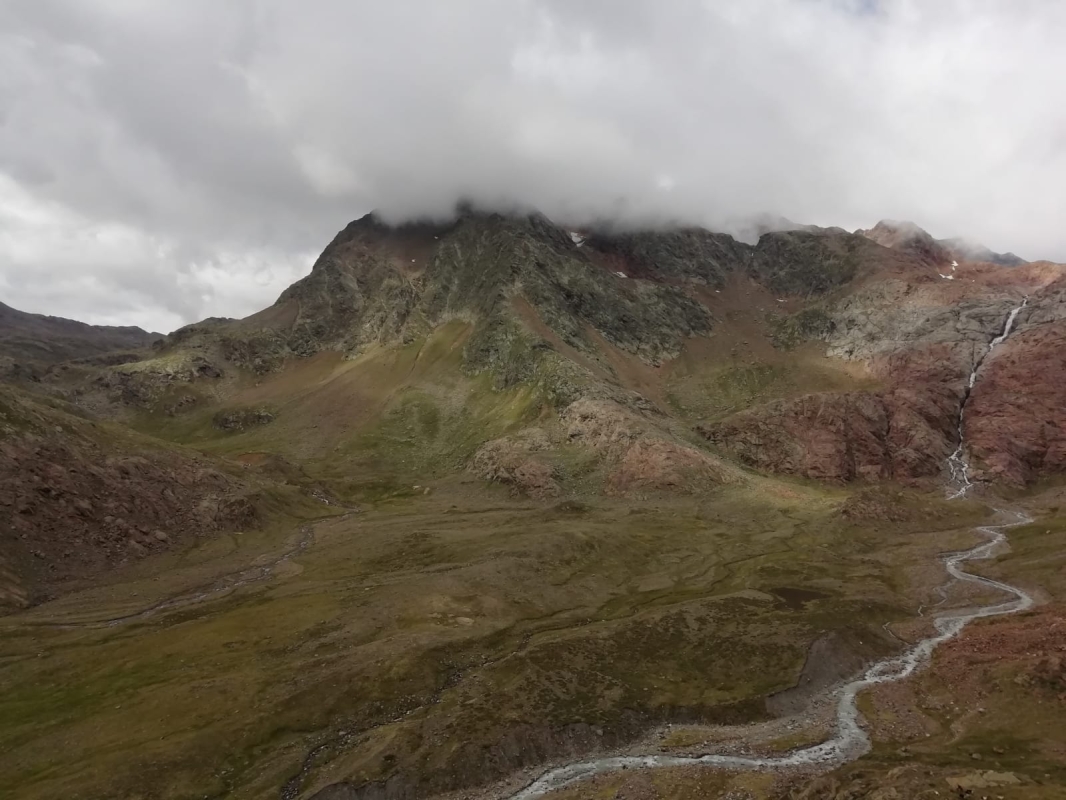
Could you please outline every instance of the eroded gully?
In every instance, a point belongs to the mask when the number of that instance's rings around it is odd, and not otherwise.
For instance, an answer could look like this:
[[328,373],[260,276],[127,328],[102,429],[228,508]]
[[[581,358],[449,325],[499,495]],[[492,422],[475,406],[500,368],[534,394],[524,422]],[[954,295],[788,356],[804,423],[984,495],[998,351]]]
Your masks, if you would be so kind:
[[[728,754],[706,754],[698,756],[644,755],[610,756],[585,760],[550,769],[524,788],[507,796],[505,800],[533,800],[601,774],[630,769],[649,769],[669,767],[703,767],[737,771],[782,771],[794,769],[832,768],[857,758],[870,750],[870,740],[863,728],[856,702],[858,694],[866,688],[907,678],[926,662],[939,645],[955,637],[973,620],[1016,613],[1030,608],[1035,601],[1028,593],[1017,587],[967,572],[962,568],[965,563],[989,558],[1006,539],[1005,529],[1031,522],[1031,518],[1020,512],[1013,512],[1014,521],[975,528],[986,538],[984,542],[966,551],[941,555],[941,560],[952,582],[959,581],[977,584],[1004,594],[1009,599],[979,609],[944,613],[933,619],[934,634],[912,645],[900,655],[876,662],[860,675],[837,689],[834,722],[832,736],[822,743],[775,756],[743,756]],[[973,486],[965,453],[962,421],[970,391],[976,383],[979,369],[990,353],[1010,335],[1018,315],[1026,305],[1026,301],[1010,311],[1001,332],[975,362],[960,407],[958,448],[947,460],[955,488],[950,497],[964,497]]]

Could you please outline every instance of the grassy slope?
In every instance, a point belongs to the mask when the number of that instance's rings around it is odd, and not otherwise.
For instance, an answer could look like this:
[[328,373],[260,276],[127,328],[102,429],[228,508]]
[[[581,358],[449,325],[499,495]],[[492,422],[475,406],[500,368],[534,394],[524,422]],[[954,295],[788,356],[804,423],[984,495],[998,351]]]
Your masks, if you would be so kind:
[[825,357],[823,346],[796,336],[783,343],[777,334],[792,323],[804,307],[802,300],[778,298],[750,281],[734,278],[717,292],[704,291],[701,296],[714,315],[717,323],[710,339],[692,339],[681,356],[663,371],[662,380],[670,409],[683,418],[695,422],[714,421],[746,408],[780,398],[822,391],[841,391],[875,386],[875,382],[858,367]]
[[277,415],[274,423],[242,432],[223,435],[210,422],[219,405],[173,418],[161,413],[145,414],[133,422],[137,428],[159,436],[185,442],[222,456],[235,457],[250,453],[272,452],[298,463],[314,478],[326,482],[345,497],[364,499],[426,483],[462,469],[481,442],[531,422],[542,412],[535,390],[525,386],[502,392],[493,391],[489,376],[466,377],[461,370],[462,348],[470,333],[469,325],[457,321],[443,326],[429,336],[399,348],[374,348],[354,360],[345,361],[330,353],[291,363],[282,372],[258,381],[247,378],[221,408],[263,408]]
[[[52,469],[84,474],[108,462],[140,459],[148,471],[159,465],[160,486],[168,486],[165,481],[194,482],[202,471],[219,476],[211,486],[217,494],[192,492],[192,503],[205,496],[218,503],[219,498],[247,497],[256,510],[262,529],[254,531],[254,539],[265,542],[290,534],[298,523],[330,512],[306,491],[310,483],[304,476],[294,481],[276,480],[275,476],[223,459],[206,458],[196,448],[146,435],[120,424],[89,418],[80,409],[57,399],[0,386],[0,446],[8,445],[24,459],[13,474],[28,481],[27,463],[36,448],[45,454],[41,463]],[[76,526],[64,528],[61,515],[50,522],[55,528],[22,537],[27,541],[0,541],[0,603],[7,597],[27,594],[18,584],[17,569],[7,569],[3,557],[35,546],[51,552],[66,550],[73,561],[79,557],[78,549],[86,551],[81,573],[71,581],[63,571],[47,573],[39,562],[22,575],[46,583],[50,591],[98,585],[105,591],[114,562],[109,567],[94,561],[90,552],[95,545],[78,539]],[[119,567],[122,581],[143,573],[154,577],[177,563],[186,563],[185,545],[180,538],[175,549],[142,562],[133,556]],[[198,530],[206,539],[197,549],[206,561],[214,561],[228,550],[215,539],[212,527]],[[99,486],[87,482],[74,488],[96,502]],[[62,457],[52,455],[49,446],[56,442],[70,446],[63,461],[49,462]],[[74,518],[70,497],[60,494],[51,500]],[[122,494],[126,486],[117,486],[120,502],[136,503],[136,494]],[[0,524],[0,535],[13,535],[5,524]],[[225,569],[226,565],[212,564],[207,571]],[[3,452],[0,458],[8,458],[11,453]],[[183,487],[172,483],[180,494]]]

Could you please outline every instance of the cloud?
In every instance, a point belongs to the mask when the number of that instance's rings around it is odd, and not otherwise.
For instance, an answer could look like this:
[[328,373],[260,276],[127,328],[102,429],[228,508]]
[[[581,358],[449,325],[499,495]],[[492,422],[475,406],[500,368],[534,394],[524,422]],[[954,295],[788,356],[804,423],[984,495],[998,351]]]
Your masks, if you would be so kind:
[[211,314],[242,315],[270,303],[346,221],[376,207],[394,218],[447,212],[461,196],[485,203],[519,203],[576,221],[609,215],[632,220],[670,219],[716,226],[762,211],[825,225],[868,226],[882,217],[913,219],[938,236],[960,235],[1027,256],[1066,259],[1061,213],[1066,206],[1066,108],[1055,101],[1066,66],[1066,6],[1056,0],[942,0],[744,0],[652,2],[648,0],[398,0],[386,2],[252,0],[165,2],[130,0],[8,0],[0,8],[0,286],[9,305],[101,322],[132,322],[159,330]]

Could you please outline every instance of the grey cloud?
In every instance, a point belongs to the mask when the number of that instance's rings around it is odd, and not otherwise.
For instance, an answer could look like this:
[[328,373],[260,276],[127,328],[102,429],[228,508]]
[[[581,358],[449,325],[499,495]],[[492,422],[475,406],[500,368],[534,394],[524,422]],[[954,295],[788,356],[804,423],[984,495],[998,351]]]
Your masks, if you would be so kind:
[[[912,218],[938,236],[960,235],[1031,257],[1066,258],[1060,219],[1066,207],[1066,109],[1057,101],[1066,67],[1066,6],[1053,0],[998,3],[987,0],[756,0],[655,2],[632,0],[398,0],[383,2],[253,0],[166,2],[120,0],[9,0],[0,7],[0,173],[0,283],[7,303],[53,303],[52,311],[94,320],[157,320],[161,328],[208,314],[238,315],[267,304],[344,222],[375,207],[394,218],[447,213],[461,196],[487,204],[522,204],[568,219],[675,220],[717,226],[764,211],[819,224],[867,227],[881,217]],[[71,243],[102,233],[105,246],[80,248]],[[78,291],[62,291],[63,277],[81,280]]]

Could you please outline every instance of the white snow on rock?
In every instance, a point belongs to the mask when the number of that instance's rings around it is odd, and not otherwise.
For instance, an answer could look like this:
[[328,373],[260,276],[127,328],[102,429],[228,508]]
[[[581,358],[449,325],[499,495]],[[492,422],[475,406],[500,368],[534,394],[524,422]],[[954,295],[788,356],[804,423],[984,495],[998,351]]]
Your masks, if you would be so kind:
[[624,272],[618,271],[614,273],[619,277],[622,278],[626,278],[628,277]]
[[586,237],[575,231],[570,231],[569,235],[574,244],[579,247],[586,241]]

